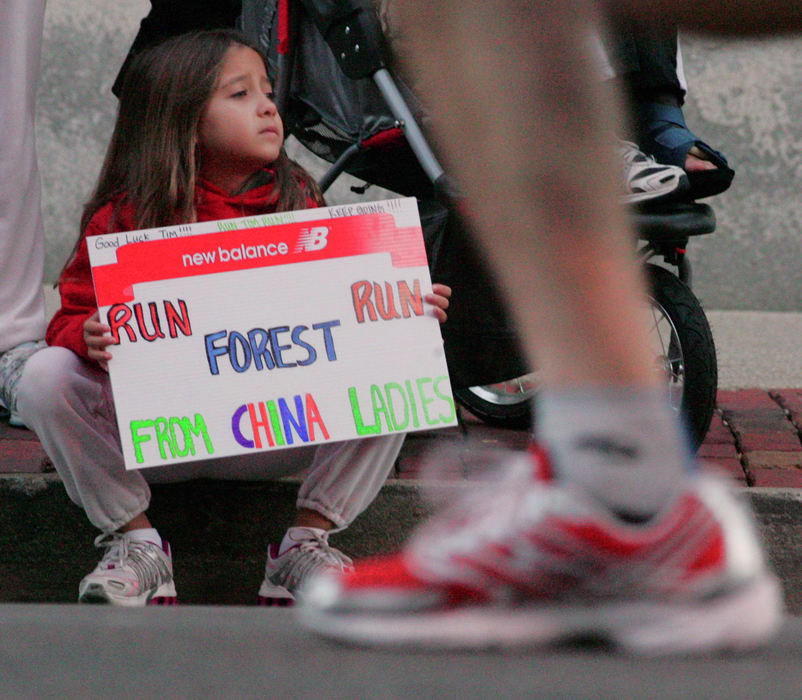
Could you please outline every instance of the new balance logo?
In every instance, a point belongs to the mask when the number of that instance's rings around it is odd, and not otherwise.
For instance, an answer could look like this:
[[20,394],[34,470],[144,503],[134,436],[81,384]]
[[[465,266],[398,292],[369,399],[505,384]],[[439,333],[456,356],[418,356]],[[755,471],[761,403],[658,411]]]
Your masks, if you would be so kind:
[[610,438],[599,436],[584,436],[575,442],[575,449],[582,451],[596,452],[612,458],[623,458],[631,460],[637,459],[640,455],[638,448],[634,445],[619,441],[614,438]]
[[329,230],[326,226],[319,226],[308,229],[302,229],[295,248],[293,252],[298,253],[304,251],[309,252],[321,250],[326,247]]

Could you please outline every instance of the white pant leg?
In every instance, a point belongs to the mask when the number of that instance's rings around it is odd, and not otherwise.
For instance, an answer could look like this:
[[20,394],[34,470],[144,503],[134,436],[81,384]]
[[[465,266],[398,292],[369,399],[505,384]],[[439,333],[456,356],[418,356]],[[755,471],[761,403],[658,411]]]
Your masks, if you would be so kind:
[[218,459],[206,460],[142,470],[149,484],[173,482],[196,478],[208,478],[230,480],[262,480],[297,474],[309,469],[299,489],[296,507],[314,510],[330,520],[338,527],[346,527],[373,501],[390,474],[404,441],[403,433],[385,436],[270,451],[261,451]]
[[687,81],[684,70],[684,64],[680,42],[680,38],[678,35],[677,40],[677,52],[676,57],[677,73],[677,77],[680,88],[685,95],[687,93],[688,89]]
[[41,209],[41,192],[36,150],[34,122],[36,92],[38,80],[45,5],[45,0],[2,0],[0,6],[0,353],[21,343],[41,339],[45,331],[45,310],[42,286],[44,270],[44,233]]
[[322,514],[339,527],[346,527],[372,502],[387,479],[403,444],[405,434],[393,434],[384,436],[326,444],[319,447],[315,455],[310,472],[302,484],[298,495],[297,506],[310,509]]
[[55,466],[71,499],[85,510],[90,522],[103,531],[114,531],[148,508],[150,497],[148,482],[172,482],[196,478],[265,479],[299,472],[312,462],[311,472],[301,485],[297,506],[313,509],[341,527],[347,525],[374,499],[390,472],[403,442],[403,434],[328,444],[315,448],[299,448],[257,453],[223,459],[207,460],[137,471],[127,471],[124,467],[108,375],[65,348],[49,347],[31,356],[20,381],[18,392],[18,410],[25,423],[35,431]]
[[92,524],[104,531],[114,531],[147,509],[151,492],[141,473],[125,469],[120,446],[108,375],[93,363],[85,362],[71,351],[60,347],[48,347],[33,355],[28,361],[18,386],[18,411],[27,425],[34,430],[61,477],[70,499],[83,508]]

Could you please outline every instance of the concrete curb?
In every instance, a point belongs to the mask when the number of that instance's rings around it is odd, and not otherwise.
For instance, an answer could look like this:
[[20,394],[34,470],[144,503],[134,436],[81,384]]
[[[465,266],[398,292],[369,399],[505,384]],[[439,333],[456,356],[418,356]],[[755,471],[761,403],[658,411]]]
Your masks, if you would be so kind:
[[[173,545],[180,600],[184,604],[206,604],[253,605],[263,572],[266,543],[280,538],[292,514],[299,482],[296,478],[265,482],[241,482],[206,480],[152,486],[153,502],[149,512]],[[77,507],[70,503],[56,475],[46,474],[31,476],[0,476],[0,551],[15,553],[0,562],[0,602],[74,602],[79,579],[94,567],[99,553],[90,545],[97,533]],[[415,479],[392,480],[385,485],[377,499],[348,529],[333,536],[332,542],[349,554],[358,558],[398,550],[416,524],[431,512],[432,504],[423,493],[446,496],[465,488],[466,481],[427,483]],[[802,614],[802,493],[798,489],[752,488],[738,491],[752,506],[772,564],[783,582],[789,612]]]
[[[181,603],[253,604],[263,574],[267,542],[280,540],[294,511],[296,493],[300,482],[296,479],[257,482],[204,480],[181,483],[153,485],[149,514],[172,544]],[[95,566],[100,554],[91,544],[98,533],[79,508],[70,502],[56,474],[0,475],[0,551],[5,553],[0,562],[0,602],[74,602],[79,580]],[[358,558],[399,549],[414,525],[429,512],[414,481],[389,481],[372,505],[347,530],[332,536],[332,543]]]

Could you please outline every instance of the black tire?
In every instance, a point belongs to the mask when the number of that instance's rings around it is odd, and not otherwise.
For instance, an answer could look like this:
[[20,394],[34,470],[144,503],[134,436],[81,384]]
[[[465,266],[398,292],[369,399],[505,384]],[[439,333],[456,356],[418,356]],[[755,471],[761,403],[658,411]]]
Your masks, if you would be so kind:
[[658,266],[649,264],[646,268],[651,289],[653,320],[656,324],[661,320],[657,317],[661,312],[672,327],[670,337],[664,337],[663,349],[658,359],[661,365],[657,368],[665,373],[673,405],[680,407],[688,430],[692,449],[696,450],[702,442],[709,428],[716,404],[717,380],[717,358],[712,332],[702,306],[690,288],[669,271]]
[[536,391],[535,387],[529,387],[527,378],[534,375],[528,375],[497,384],[467,387],[453,390],[455,399],[477,417],[488,424],[511,429],[528,429],[532,423],[532,399]]
[[[665,375],[672,404],[683,412],[692,449],[696,450],[701,443],[709,427],[715,407],[717,384],[717,365],[715,348],[711,330],[703,309],[691,289],[669,271],[656,265],[646,264],[646,272],[650,287],[650,303],[653,324],[651,336],[657,358],[657,370]],[[537,390],[534,375],[527,375],[524,382],[519,378],[497,384],[463,388],[454,391],[455,399],[476,416],[488,424],[514,429],[527,429],[532,423],[532,398]]]

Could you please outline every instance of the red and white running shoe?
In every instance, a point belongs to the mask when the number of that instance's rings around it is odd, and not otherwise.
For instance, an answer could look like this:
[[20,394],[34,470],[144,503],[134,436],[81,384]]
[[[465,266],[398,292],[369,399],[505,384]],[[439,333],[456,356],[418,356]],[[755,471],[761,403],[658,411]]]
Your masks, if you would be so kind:
[[501,646],[544,645],[578,639],[603,639],[629,652],[658,654],[748,649],[767,641],[781,624],[783,606],[780,584],[766,566],[751,515],[719,477],[706,473],[689,475],[683,489],[655,516],[642,524],[623,521],[602,504],[571,485],[539,478],[550,471],[544,454],[534,452],[534,464],[528,456],[514,457],[508,473],[489,498],[470,497],[423,526],[401,555],[364,561],[351,572],[322,574],[310,581],[298,613],[303,624],[324,636],[360,644],[473,649]]

